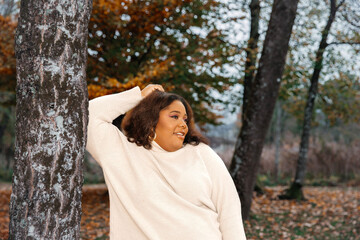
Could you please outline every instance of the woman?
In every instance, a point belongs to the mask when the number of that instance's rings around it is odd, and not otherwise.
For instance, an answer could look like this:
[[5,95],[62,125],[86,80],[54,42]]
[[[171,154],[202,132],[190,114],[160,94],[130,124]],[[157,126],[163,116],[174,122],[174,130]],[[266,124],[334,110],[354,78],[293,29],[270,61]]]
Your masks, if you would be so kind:
[[[165,93],[161,85],[149,85],[141,91],[138,87],[121,93],[101,97],[90,101],[87,149],[102,167],[110,198],[110,239],[141,240],[149,239],[154,240],[234,240],[245,239],[241,215],[240,202],[234,185],[223,162],[211,148],[205,144],[206,140],[195,129],[191,108],[183,98],[174,94]],[[112,124],[113,119],[128,111],[122,125],[126,136]]]

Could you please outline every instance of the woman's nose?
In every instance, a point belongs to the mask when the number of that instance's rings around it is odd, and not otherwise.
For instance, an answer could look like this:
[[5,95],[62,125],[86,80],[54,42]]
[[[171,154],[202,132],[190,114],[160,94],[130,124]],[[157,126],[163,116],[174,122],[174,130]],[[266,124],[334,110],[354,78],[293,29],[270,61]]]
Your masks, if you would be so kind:
[[186,128],[187,124],[186,125],[186,120],[181,120],[180,122],[180,126],[184,128]]

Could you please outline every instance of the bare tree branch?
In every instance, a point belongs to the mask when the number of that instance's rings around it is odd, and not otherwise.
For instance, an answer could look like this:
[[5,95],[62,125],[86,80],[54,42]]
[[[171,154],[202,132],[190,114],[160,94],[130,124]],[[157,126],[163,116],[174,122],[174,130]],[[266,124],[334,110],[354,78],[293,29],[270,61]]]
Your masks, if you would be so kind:
[[345,0],[342,0],[336,7],[336,11],[344,4]]
[[1,0],[0,3],[0,15],[1,15],[5,17],[10,16],[15,10],[16,3],[15,0]]
[[360,45],[360,42],[332,42],[327,44],[329,45],[327,46],[332,45]]

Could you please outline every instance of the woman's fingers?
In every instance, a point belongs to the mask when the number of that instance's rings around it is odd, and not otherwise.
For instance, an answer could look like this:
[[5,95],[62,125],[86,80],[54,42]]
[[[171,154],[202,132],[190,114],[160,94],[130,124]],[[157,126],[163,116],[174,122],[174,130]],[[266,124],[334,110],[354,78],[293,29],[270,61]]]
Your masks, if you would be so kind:
[[142,96],[145,97],[147,96],[152,92],[156,90],[163,91],[164,93],[164,90],[162,86],[157,84],[150,84],[146,86],[141,92]]

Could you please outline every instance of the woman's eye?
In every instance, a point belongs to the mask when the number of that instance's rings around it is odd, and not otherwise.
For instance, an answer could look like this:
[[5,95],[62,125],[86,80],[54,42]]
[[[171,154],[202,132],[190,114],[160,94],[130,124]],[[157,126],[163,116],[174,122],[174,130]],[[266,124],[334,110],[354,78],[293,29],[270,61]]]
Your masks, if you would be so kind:
[[176,116],[171,116],[172,118],[177,119],[178,119],[178,116],[174,115]]

